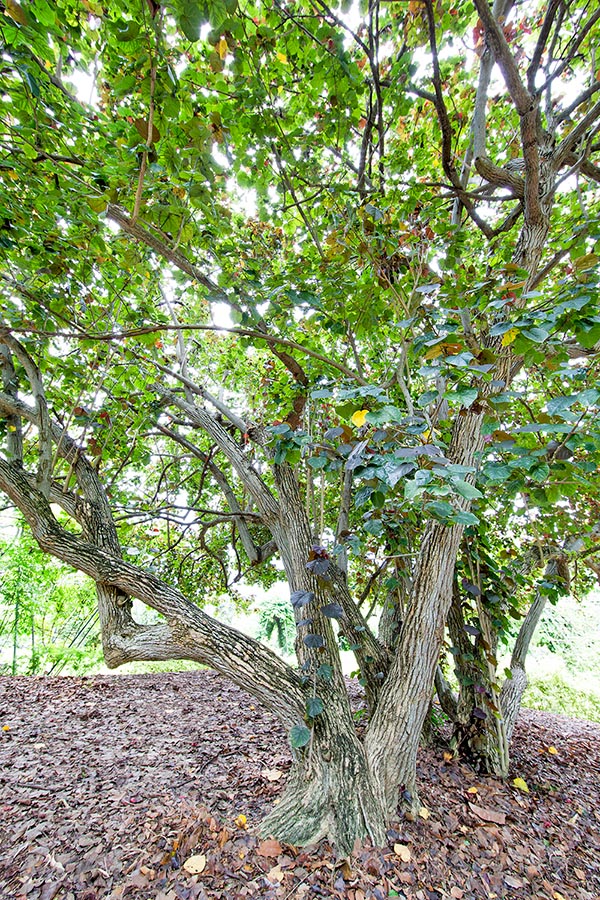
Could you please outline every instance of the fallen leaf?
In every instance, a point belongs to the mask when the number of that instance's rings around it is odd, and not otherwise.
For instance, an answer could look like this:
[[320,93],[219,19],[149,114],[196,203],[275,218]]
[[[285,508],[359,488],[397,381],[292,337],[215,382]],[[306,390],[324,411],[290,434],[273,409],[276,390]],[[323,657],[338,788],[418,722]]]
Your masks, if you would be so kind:
[[529,793],[529,789],[524,779],[518,777],[513,780],[513,785],[520,790],[524,792]]
[[397,842],[394,846],[394,852],[403,862],[407,863],[411,860],[412,856],[411,852],[408,846]]
[[418,812],[419,817],[420,817],[425,820],[429,819],[430,815],[430,811],[425,807],[421,806]]
[[523,883],[521,880],[510,875],[504,875],[504,881],[509,887],[516,888],[523,888]]
[[470,787],[467,789],[467,793],[473,794],[477,794],[478,792],[478,788],[474,787]]
[[458,887],[457,886],[453,886],[450,891],[451,896],[457,900],[461,900],[464,894],[464,891]]
[[269,871],[266,876],[269,881],[274,882],[281,882],[284,877],[284,873],[282,870],[280,865],[278,864]]
[[486,821],[501,825],[504,825],[506,821],[506,817],[504,813],[492,809],[481,807],[475,804],[470,803],[469,808],[472,813],[484,821]]
[[278,781],[283,776],[283,772],[277,769],[265,769],[261,771],[261,775],[269,781],[272,782]]
[[183,864],[182,868],[190,874],[195,875],[202,873],[205,869],[207,860],[205,854],[196,854],[188,858]]
[[259,844],[256,851],[258,855],[265,857],[277,857],[282,851],[282,847],[278,840],[269,839],[264,841]]
[[444,751],[443,756],[444,761],[448,762],[452,760],[453,759],[453,755],[452,753],[448,751]]
[[549,746],[547,749],[548,754],[553,755],[557,755],[558,753],[557,749],[553,746]]

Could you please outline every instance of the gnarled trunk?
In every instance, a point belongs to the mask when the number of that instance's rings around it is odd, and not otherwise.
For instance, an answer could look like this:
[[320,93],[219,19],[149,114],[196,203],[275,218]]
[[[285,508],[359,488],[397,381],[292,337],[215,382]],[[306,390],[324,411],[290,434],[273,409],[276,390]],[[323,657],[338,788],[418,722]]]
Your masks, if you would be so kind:
[[279,803],[262,823],[261,830],[264,835],[272,834],[290,843],[300,845],[314,842],[326,836],[342,854],[350,854],[356,840],[368,837],[377,847],[385,843],[385,831],[388,815],[377,780],[369,766],[363,746],[357,737],[351,716],[343,704],[329,707],[316,721],[310,745],[297,752],[286,789]]

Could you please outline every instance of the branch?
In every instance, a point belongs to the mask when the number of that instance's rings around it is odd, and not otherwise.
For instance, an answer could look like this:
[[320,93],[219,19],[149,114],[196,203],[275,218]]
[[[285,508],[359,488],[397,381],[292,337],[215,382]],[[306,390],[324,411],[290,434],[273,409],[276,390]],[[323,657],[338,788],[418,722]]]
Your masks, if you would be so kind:
[[538,90],[538,94],[543,93],[555,79],[561,75],[572,63],[577,50],[598,20],[600,20],[600,8],[588,20],[582,28],[577,27],[576,35],[569,43],[569,52],[563,58],[561,63]]
[[452,159],[452,140],[453,134],[445,102],[441,77],[435,30],[435,17],[432,0],[425,0],[428,21],[429,41],[432,56],[433,74],[433,81],[435,93],[435,105],[442,136],[442,163],[444,171],[449,179],[458,198],[473,221],[487,238],[492,238],[492,229],[478,214],[465,189]]
[[194,659],[213,667],[250,692],[290,727],[304,717],[304,700],[299,679],[295,671],[267,648],[245,635],[205,614],[177,590],[150,573],[121,559],[61,528],[56,521],[46,498],[32,487],[20,467],[0,459],[0,487],[24,515],[41,549],[88,575],[97,583],[109,585],[141,601],[164,616],[168,624],[146,628],[133,628],[130,634],[115,635],[115,649],[121,649],[121,657],[110,661],[114,667],[134,653],[134,658],[153,658],[166,641],[168,652]]
[[538,223],[542,217],[539,192],[540,176],[540,165],[538,141],[538,111],[536,98],[530,94],[523,84],[515,61],[501,28],[490,10],[487,0],[473,0],[484,26],[486,36],[500,70],[514,105],[520,117],[521,127],[521,140],[526,171],[524,201],[525,218],[532,224]]
[[[17,462],[22,462],[23,456],[23,444],[21,418],[14,412],[7,412],[6,416],[8,433],[7,440],[8,459]],[[7,395],[15,400],[17,399],[18,385],[17,378],[10,351],[5,344],[0,343],[0,367],[3,388]]]
[[238,445],[218,421],[214,418],[203,408],[190,403],[159,384],[153,386],[157,393],[186,414],[192,425],[200,428],[207,433],[229,460],[256,503],[267,526],[279,517],[279,506],[275,498]]
[[0,342],[14,355],[26,372],[35,401],[39,441],[38,483],[45,496],[49,494],[54,459],[52,445],[52,438],[47,404],[39,368],[25,349],[9,332],[7,328],[0,328]]
[[486,37],[495,59],[502,73],[511,98],[520,116],[525,116],[535,108],[535,100],[522,83],[518,69],[501,27],[494,17],[487,0],[474,0],[474,4],[484,26]]
[[584,103],[600,90],[600,81],[596,81],[585,90],[565,109],[556,117],[556,122],[560,124],[571,116],[571,113],[575,111],[578,107]]
[[528,89],[533,96],[536,92],[535,81],[545,47],[557,12],[562,4],[562,0],[550,0],[542,26],[539,33],[537,42],[527,72]]
[[600,117],[600,101],[598,101],[587,114],[563,139],[557,147],[553,155],[553,163],[556,169],[561,167],[569,153],[577,143],[585,137],[588,130]]
[[160,232],[149,227],[143,226],[136,222],[121,208],[113,204],[108,204],[105,215],[120,226],[125,232],[146,245],[186,274],[208,289],[213,297],[221,302],[230,303],[228,296],[220,287],[203,273],[197,266],[193,264],[182,254],[177,250],[169,248]]
[[247,434],[249,430],[250,426],[220,400],[214,396],[204,388],[193,382],[183,374],[177,372],[153,360],[150,360],[151,364],[160,371],[171,376],[183,384],[191,393],[201,397],[209,403],[243,434]]
[[246,523],[241,515],[242,511],[234,492],[224,474],[210,458],[194,444],[176,432],[158,423],[156,427],[160,432],[188,450],[206,465],[226,499],[234,519],[244,549],[251,563],[255,564],[261,561],[259,550],[254,544]]
[[479,175],[492,185],[509,189],[515,197],[523,200],[525,192],[525,183],[523,179],[519,174],[511,172],[504,168],[494,165],[486,156],[477,156],[475,159],[475,167]]

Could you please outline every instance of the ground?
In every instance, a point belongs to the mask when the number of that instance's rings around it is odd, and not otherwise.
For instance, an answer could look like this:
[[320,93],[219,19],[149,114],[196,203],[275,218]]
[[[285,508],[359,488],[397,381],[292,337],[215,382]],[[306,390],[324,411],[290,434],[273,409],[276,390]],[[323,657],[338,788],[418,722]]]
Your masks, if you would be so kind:
[[388,831],[389,845],[382,850],[363,845],[349,861],[338,860],[328,844],[301,849],[257,838],[254,828],[282,790],[291,761],[285,733],[249,696],[212,672],[182,674],[64,678],[1,678],[0,688],[0,898],[14,900],[188,900],[211,898],[263,898],[267,900],[311,900],[315,898],[432,900],[515,897],[549,900],[598,900],[600,893],[600,725],[524,710],[516,730],[511,773],[506,783],[480,776],[441,748],[421,752],[420,767],[422,814],[416,821],[399,821]]

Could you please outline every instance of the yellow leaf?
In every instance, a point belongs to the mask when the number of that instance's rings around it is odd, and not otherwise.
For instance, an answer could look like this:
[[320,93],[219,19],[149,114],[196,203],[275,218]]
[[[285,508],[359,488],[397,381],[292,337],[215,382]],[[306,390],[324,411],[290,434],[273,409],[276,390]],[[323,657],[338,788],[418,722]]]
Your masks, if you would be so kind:
[[18,24],[26,26],[28,22],[25,12],[16,0],[5,0],[4,7],[5,5],[5,14]]
[[430,816],[430,812],[426,807],[422,806],[419,810],[418,814],[422,819],[427,820]]
[[512,328],[505,332],[502,338],[502,346],[507,346],[513,343],[519,333],[519,329],[516,328]]
[[424,358],[426,360],[431,360],[436,358],[442,355],[444,351],[444,347],[443,342],[432,347],[425,353]]
[[547,749],[547,752],[551,755],[557,755],[558,753],[557,749],[553,746],[549,746]]
[[592,268],[597,264],[599,257],[594,253],[590,253],[573,260],[573,266],[578,270],[586,270]]
[[10,730],[10,726],[8,725],[3,725],[2,728],[2,730],[6,732]]
[[183,869],[190,874],[195,875],[202,873],[205,869],[207,860],[205,854],[197,854],[188,858],[183,864]]
[[218,53],[222,61],[226,58],[229,48],[226,39],[222,37],[219,41],[216,47]]
[[278,51],[276,54],[276,57],[281,63],[286,64],[288,63],[287,57],[285,54]]
[[508,282],[500,286],[500,291],[507,291],[505,290],[513,291],[518,290],[524,287],[526,283],[524,280],[519,282]]
[[365,409],[359,410],[354,413],[351,418],[351,422],[357,427],[361,427],[365,425],[366,416],[369,411],[370,410]]
[[529,793],[529,789],[524,779],[518,777],[513,780],[513,785],[521,791]]
[[467,792],[471,794],[475,794],[478,793],[478,788],[476,787],[469,787],[467,791]]
[[394,846],[394,852],[402,861],[407,863],[411,860],[412,856],[409,847],[403,844],[397,843]]
[[453,759],[453,755],[452,753],[448,751],[444,751],[443,756],[444,761],[448,762],[452,760]]
[[235,824],[240,828],[245,829],[247,824],[247,818],[244,814],[240,814],[235,820]]

